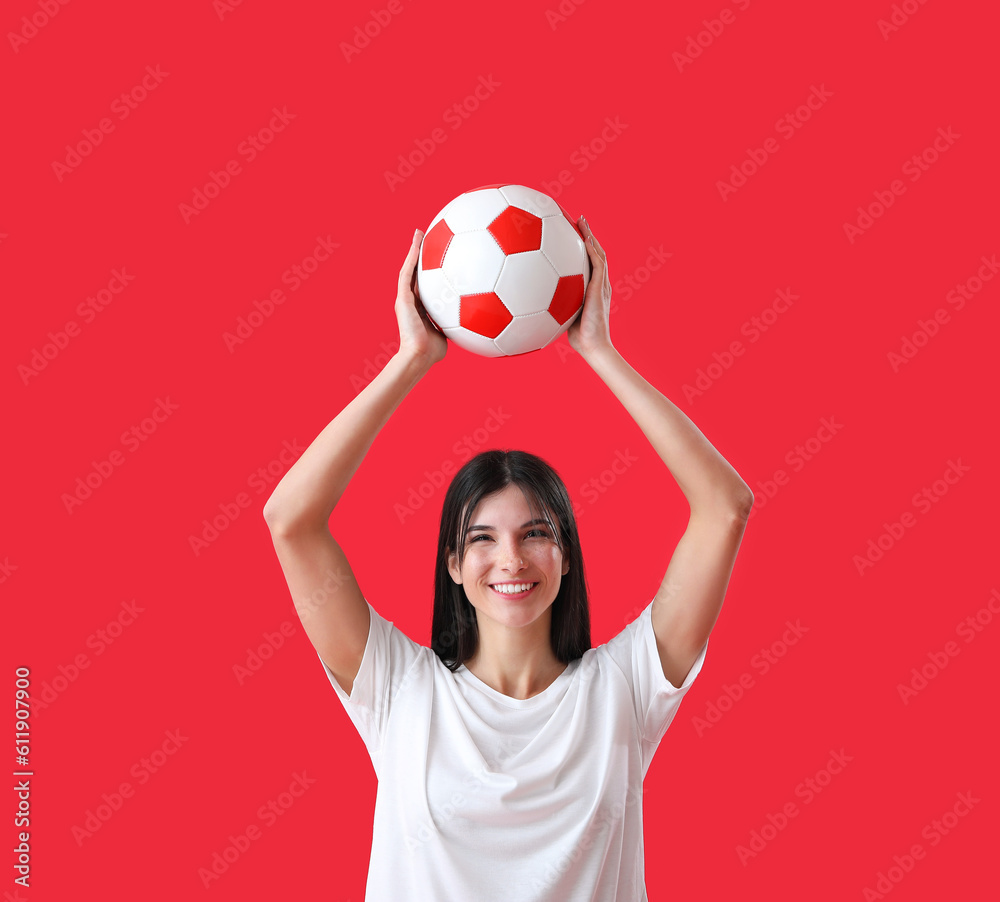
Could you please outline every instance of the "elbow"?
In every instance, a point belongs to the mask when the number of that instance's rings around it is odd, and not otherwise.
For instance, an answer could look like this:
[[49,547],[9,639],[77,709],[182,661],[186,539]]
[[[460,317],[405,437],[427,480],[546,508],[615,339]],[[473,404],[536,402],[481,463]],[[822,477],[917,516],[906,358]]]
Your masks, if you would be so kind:
[[262,509],[262,516],[269,527],[273,527],[289,519],[292,507],[289,503],[289,497],[287,493],[283,493],[280,480],[268,497]]
[[275,501],[273,493],[265,504],[262,511],[262,515],[268,527],[272,533],[281,531],[287,522],[287,516],[281,511],[281,507]]
[[288,537],[312,531],[327,524],[329,513],[325,518],[312,512],[295,509],[291,509],[286,505],[279,505],[275,503],[272,496],[264,506],[262,514],[272,537]]
[[736,472],[732,470],[731,477],[722,497],[731,515],[735,519],[746,521],[749,517],[755,500],[754,495],[750,487]]
[[732,524],[743,528],[749,520],[754,500],[753,492],[746,486],[741,489],[715,493],[708,498],[691,504],[691,512],[693,517],[706,518],[718,523]]
[[264,514],[264,518],[273,541],[274,540],[291,537],[296,533],[298,529],[295,524],[283,515],[279,515],[269,509]]
[[748,486],[744,486],[744,490],[735,495],[733,501],[733,514],[735,518],[744,521],[748,520],[750,516],[754,502],[754,495]]
[[751,490],[744,482],[736,487],[729,490],[722,494],[716,495],[713,506],[714,510],[721,513],[727,521],[744,524],[748,521],[755,499]]
[[277,506],[274,492],[273,491],[265,503],[262,510],[262,514],[265,520],[269,525],[276,515]]
[[279,522],[275,511],[265,505],[262,514],[266,524],[271,533],[274,533],[279,530]]

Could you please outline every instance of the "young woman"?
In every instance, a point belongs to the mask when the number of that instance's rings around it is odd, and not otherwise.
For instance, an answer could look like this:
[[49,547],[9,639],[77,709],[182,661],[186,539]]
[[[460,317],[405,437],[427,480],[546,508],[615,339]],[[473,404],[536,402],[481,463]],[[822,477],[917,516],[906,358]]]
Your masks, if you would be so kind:
[[[604,902],[645,901],[641,785],[653,754],[703,663],[709,636],[719,614],[753,501],[751,489],[686,416],[636,372],[613,347],[609,331],[610,284],[605,253],[582,218],[592,270],[582,313],[568,331],[568,340],[632,416],[683,491],[691,515],[653,601],[611,641],[591,649],[583,560],[569,497],[561,480],[545,462],[525,452],[486,451],[467,463],[453,479],[445,499],[440,531],[431,648],[412,641],[369,605],[328,525],[334,508],[381,428],[419,379],[446,354],[446,339],[430,323],[413,291],[421,234],[418,229],[400,272],[395,306],[401,347],[377,377],[323,430],[279,483],[263,509],[278,557],[303,626],[338,697],[366,744],[379,780],[366,897],[367,902],[562,900]],[[402,573],[400,592],[411,592]]]

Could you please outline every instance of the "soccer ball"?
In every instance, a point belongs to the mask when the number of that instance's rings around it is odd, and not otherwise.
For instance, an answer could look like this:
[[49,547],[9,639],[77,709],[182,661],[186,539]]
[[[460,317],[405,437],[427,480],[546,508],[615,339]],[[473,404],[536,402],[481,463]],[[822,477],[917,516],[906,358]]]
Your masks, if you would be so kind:
[[582,308],[591,268],[582,233],[565,210],[550,196],[525,186],[502,184],[478,188],[459,195],[441,210],[424,233],[417,269],[418,295],[430,319],[445,336],[466,350],[488,357],[514,356],[542,349],[567,330]]

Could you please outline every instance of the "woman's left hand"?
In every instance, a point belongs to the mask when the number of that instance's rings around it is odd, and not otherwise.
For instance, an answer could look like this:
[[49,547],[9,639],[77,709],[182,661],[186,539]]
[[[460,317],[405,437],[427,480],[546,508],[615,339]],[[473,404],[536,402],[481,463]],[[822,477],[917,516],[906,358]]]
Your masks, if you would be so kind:
[[585,242],[592,268],[591,275],[585,294],[583,309],[567,331],[567,338],[571,348],[583,356],[602,349],[612,347],[609,325],[611,290],[605,252],[594,236],[586,220],[581,215],[579,225],[585,239],[591,239]]

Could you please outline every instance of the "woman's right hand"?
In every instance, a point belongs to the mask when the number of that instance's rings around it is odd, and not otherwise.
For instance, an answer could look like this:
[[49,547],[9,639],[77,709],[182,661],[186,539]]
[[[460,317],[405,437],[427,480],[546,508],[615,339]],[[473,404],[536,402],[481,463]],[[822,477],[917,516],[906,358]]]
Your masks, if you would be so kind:
[[414,234],[410,248],[399,274],[398,288],[395,306],[400,338],[400,353],[426,362],[428,366],[441,360],[445,355],[447,348],[447,339],[431,322],[416,293],[416,266],[424,233],[417,229]]

